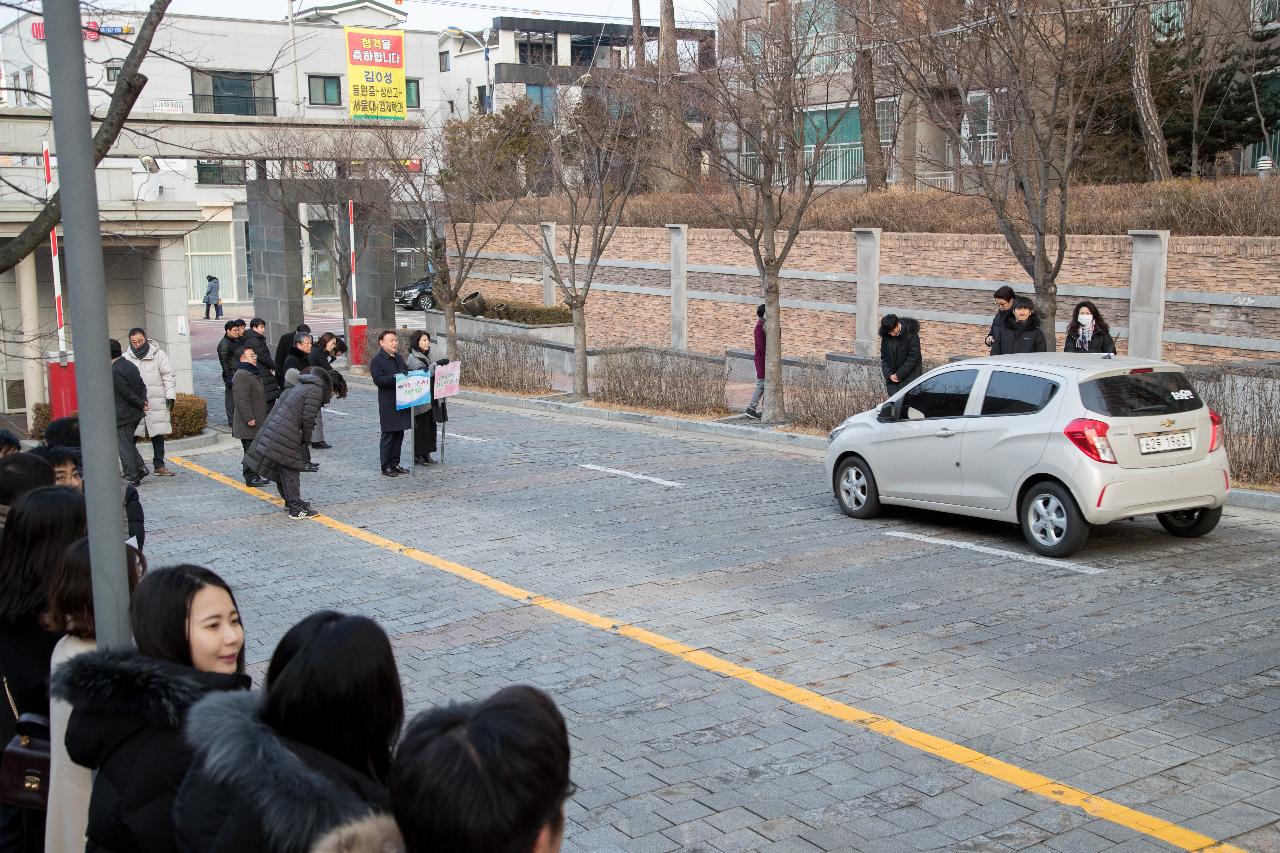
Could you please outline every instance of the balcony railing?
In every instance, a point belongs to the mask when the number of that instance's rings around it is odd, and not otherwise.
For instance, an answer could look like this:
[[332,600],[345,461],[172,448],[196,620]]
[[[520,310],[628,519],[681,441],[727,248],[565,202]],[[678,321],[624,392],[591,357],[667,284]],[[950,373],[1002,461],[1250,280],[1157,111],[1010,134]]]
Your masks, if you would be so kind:
[[276,116],[276,99],[272,97],[263,97],[232,95],[192,94],[193,112],[199,114],[243,115],[252,116]]
[[[854,143],[831,143],[823,146],[820,156],[815,155],[817,146],[807,146],[803,149],[805,174],[814,174],[814,181],[823,184],[862,183],[866,180],[864,148],[862,142]],[[747,152],[740,155],[740,168],[744,174],[760,177],[762,166],[756,153]],[[780,155],[775,167],[775,180],[780,183],[788,182],[792,166],[785,155]],[[892,145],[882,144],[885,162],[891,172]]]
[[1252,23],[1256,27],[1263,27],[1280,24],[1280,0],[1253,0],[1251,10]]
[[243,161],[198,161],[196,166],[197,184],[226,185],[239,185],[246,183],[246,169]]

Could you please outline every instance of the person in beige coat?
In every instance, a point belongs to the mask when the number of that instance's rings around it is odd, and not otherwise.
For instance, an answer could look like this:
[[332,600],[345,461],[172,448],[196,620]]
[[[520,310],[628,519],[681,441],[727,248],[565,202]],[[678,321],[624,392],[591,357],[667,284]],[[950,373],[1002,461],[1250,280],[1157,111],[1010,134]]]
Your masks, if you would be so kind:
[[136,436],[150,438],[153,449],[153,468],[156,476],[174,476],[166,467],[164,456],[164,438],[173,432],[170,414],[176,402],[176,377],[166,353],[152,340],[148,338],[144,329],[136,327],[129,331],[129,346],[123,357],[137,367],[146,387],[149,407],[137,429]]
[[[92,774],[90,769],[74,763],[67,754],[65,743],[67,725],[72,708],[64,699],[52,698],[50,704],[50,781],[44,850],[48,853],[60,853],[85,849],[89,806],[92,790]],[[86,537],[71,543],[49,579],[49,609],[45,617],[50,626],[67,632],[54,647],[50,664],[51,674],[70,659],[96,649],[89,543]],[[145,559],[137,549],[126,545],[130,595],[145,572]]]

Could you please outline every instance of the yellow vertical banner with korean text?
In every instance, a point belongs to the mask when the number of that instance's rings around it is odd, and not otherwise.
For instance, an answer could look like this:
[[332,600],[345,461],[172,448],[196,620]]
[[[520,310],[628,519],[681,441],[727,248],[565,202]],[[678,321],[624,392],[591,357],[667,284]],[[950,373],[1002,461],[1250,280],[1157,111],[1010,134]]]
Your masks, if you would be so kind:
[[406,91],[403,31],[349,27],[344,27],[347,53],[349,116],[353,119],[406,120]]

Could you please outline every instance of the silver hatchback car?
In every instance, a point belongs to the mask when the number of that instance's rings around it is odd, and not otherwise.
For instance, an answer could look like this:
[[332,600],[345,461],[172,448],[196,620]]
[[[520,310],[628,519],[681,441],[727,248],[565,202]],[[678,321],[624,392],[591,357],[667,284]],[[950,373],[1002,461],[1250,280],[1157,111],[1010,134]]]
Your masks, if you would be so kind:
[[1043,353],[1014,356],[978,358],[951,363],[927,373],[874,410],[854,415],[831,432],[825,462],[826,473],[840,507],[849,516],[865,519],[878,515],[883,504],[895,504],[1018,523],[1031,547],[1043,556],[1066,557],[1085,545],[1091,526],[1153,513],[1168,532],[1181,537],[1201,537],[1218,525],[1231,483],[1221,418],[1202,400],[1179,365],[1110,355]]

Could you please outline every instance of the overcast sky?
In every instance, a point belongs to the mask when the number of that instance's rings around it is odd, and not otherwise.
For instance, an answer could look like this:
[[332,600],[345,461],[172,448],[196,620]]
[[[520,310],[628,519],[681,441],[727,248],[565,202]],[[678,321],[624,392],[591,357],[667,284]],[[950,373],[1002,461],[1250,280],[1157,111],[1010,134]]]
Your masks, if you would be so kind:
[[[408,13],[408,27],[435,30],[451,25],[477,29],[484,28],[495,16],[508,15],[546,17],[580,17],[616,19],[620,22],[631,20],[631,0],[405,0],[402,9]],[[285,18],[290,0],[173,0],[170,12],[277,20]],[[677,19],[706,24],[713,18],[713,0],[675,0]],[[641,0],[641,7],[647,23],[657,23],[658,0]],[[103,5],[124,9],[142,9],[149,4],[143,0],[111,0]],[[298,10],[330,4],[335,0],[305,0],[294,7]],[[394,5],[394,0],[381,0],[389,5]]]

